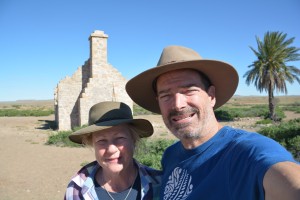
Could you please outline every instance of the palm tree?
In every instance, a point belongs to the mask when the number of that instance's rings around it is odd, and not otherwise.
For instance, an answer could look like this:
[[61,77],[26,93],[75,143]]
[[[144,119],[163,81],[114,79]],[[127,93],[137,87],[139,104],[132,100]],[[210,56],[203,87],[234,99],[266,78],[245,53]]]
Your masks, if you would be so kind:
[[275,110],[274,91],[287,93],[286,81],[292,84],[296,80],[300,85],[300,80],[298,76],[300,76],[300,69],[294,66],[287,65],[288,62],[292,61],[296,61],[300,60],[300,55],[298,52],[300,49],[293,46],[289,46],[294,42],[294,38],[286,39],[287,34],[283,34],[282,32],[268,32],[264,35],[264,39],[262,42],[256,35],[256,40],[258,47],[257,51],[254,48],[250,47],[252,51],[253,51],[257,58],[252,64],[247,67],[252,68],[245,73],[243,77],[246,77],[246,84],[248,85],[253,82],[259,92],[265,91],[268,92],[269,110],[269,118],[275,121],[276,119]]

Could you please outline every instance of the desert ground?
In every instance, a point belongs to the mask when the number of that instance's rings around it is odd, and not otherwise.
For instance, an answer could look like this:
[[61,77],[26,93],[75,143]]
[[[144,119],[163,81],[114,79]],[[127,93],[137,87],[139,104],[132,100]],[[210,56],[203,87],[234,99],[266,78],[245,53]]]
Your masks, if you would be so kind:
[[[63,199],[65,190],[70,179],[79,169],[83,163],[89,162],[94,160],[94,155],[92,150],[85,148],[78,148],[60,147],[45,145],[49,135],[55,132],[49,128],[49,121],[54,121],[54,115],[43,117],[0,117],[0,139],[1,143],[0,148],[0,200],[13,200],[22,199],[35,200],[39,199],[50,200],[56,200]],[[146,118],[152,122],[156,133],[151,137],[159,137],[173,138],[171,134],[166,129],[159,115],[145,115],[143,116],[136,116],[136,118]],[[222,122],[222,124],[254,131],[260,128],[254,125],[257,119],[252,118],[238,120],[233,122]],[[296,114],[292,112],[286,112],[287,119],[299,118],[300,114]],[[45,104],[45,102],[33,102],[34,105]],[[243,102],[240,99],[236,100],[233,101]],[[0,103],[0,106],[8,106]],[[52,102],[49,105],[47,106],[52,106]]]

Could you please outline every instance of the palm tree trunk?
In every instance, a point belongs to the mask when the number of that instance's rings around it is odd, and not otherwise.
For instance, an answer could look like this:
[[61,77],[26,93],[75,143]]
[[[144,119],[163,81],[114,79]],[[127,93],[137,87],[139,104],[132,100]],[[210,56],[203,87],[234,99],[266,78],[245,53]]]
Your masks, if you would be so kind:
[[268,95],[269,105],[269,118],[274,121],[276,120],[275,109],[275,103],[274,99],[273,90],[272,84],[270,84],[269,87]]

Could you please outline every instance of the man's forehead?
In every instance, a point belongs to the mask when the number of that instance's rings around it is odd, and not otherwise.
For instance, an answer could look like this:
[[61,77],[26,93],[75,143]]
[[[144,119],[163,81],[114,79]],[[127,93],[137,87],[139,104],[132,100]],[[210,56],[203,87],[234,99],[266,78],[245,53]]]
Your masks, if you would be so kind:
[[163,76],[159,79],[157,81],[157,92],[159,93],[163,92],[167,92],[175,88],[179,89],[182,88],[189,88],[195,86],[203,88],[203,84],[200,77],[199,77],[197,73],[193,74],[188,74],[190,73],[184,74],[186,73],[179,74],[181,73],[177,74],[167,74]]
[[195,70],[191,69],[181,69],[179,70],[175,70],[167,72],[161,75],[157,78],[157,83],[161,83],[163,84],[165,82],[176,82],[182,80],[196,79],[200,81],[201,81],[201,77],[199,76],[199,72]]

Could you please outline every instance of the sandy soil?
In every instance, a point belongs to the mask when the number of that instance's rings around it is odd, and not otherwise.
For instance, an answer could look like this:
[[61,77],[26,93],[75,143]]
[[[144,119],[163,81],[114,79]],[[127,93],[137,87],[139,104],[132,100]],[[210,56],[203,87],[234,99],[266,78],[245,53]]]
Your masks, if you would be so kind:
[[[72,175],[78,171],[82,164],[94,160],[93,152],[89,149],[85,148],[65,148],[45,145],[48,135],[53,132],[48,127],[47,121],[54,121],[54,116],[47,117],[0,117],[0,167],[1,171],[0,176],[0,200],[7,200],[28,199],[33,200],[37,199],[50,200],[54,200],[63,199],[64,193],[67,185]],[[160,116],[140,116],[136,118],[146,118],[152,122],[155,130],[154,137],[163,137],[168,138],[172,137],[163,124]],[[227,124],[234,127],[243,128],[254,132],[257,128],[254,124],[257,119],[250,118],[228,123],[223,121],[222,124]],[[300,116],[289,112],[288,119],[293,118],[300,117]]]
[[45,120],[54,120],[53,116],[48,117],[0,117],[0,138],[1,142],[0,149],[0,200],[6,200],[29,199],[33,200],[38,199],[50,200],[63,199],[65,189],[71,177],[80,167],[81,163],[93,160],[93,154],[90,149],[78,148],[64,148],[45,145],[48,135],[51,134],[51,130],[45,128]]

